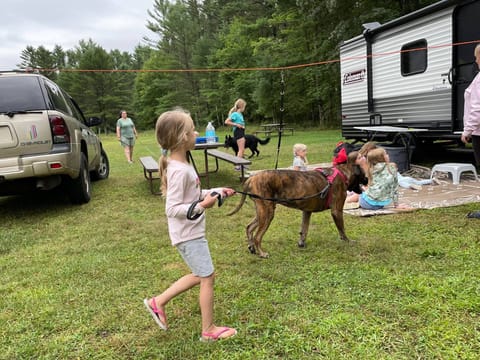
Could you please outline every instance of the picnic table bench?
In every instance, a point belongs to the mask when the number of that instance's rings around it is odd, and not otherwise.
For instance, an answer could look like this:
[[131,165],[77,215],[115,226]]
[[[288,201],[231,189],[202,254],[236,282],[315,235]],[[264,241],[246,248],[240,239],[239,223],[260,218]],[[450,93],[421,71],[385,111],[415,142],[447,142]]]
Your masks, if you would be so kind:
[[207,150],[207,154],[215,158],[216,167],[213,172],[217,172],[219,167],[218,166],[218,159],[234,164],[236,166],[240,166],[241,172],[241,183],[246,179],[245,172],[245,166],[251,164],[251,161],[225,152],[214,149]]
[[161,194],[161,192],[159,191],[155,191],[153,185],[153,181],[156,180],[161,179],[157,176],[158,177],[154,177],[152,173],[159,172],[158,162],[151,156],[146,156],[144,157],[140,157],[140,161],[143,167],[144,174],[145,180],[146,178],[149,182],[151,194]]

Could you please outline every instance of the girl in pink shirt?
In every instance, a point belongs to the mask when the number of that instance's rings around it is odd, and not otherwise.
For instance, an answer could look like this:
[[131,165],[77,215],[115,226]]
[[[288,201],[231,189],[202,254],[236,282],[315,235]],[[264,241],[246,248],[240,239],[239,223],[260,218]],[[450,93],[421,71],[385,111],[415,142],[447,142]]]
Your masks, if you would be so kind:
[[[161,188],[162,194],[166,196],[166,212],[168,223],[168,229],[172,245],[176,247],[185,262],[192,272],[180,278],[161,294],[150,299],[144,299],[145,306],[155,321],[162,329],[167,330],[167,319],[165,313],[165,307],[172,298],[195,286],[200,285],[200,294],[199,298],[202,322],[202,334],[199,340],[206,341],[212,341],[229,338],[237,333],[235,329],[227,327],[219,327],[214,324],[213,317],[214,269],[205,234],[205,209],[210,208],[216,203],[218,196],[225,197],[234,195],[235,191],[229,188],[222,188],[202,190],[198,176],[193,167],[187,160],[187,151],[195,149],[196,134],[193,121],[188,113],[180,110],[164,112],[158,119],[156,125],[156,138],[162,149],[162,155],[159,162],[159,170],[162,183]],[[166,158],[169,151],[171,156]]]

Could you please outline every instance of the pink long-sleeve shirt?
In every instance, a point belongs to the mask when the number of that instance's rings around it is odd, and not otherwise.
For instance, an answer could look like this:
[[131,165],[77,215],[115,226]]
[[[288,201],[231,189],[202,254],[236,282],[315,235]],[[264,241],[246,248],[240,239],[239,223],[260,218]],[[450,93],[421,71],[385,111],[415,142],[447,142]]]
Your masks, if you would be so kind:
[[480,136],[480,73],[478,73],[473,80],[464,93],[464,119],[463,117],[464,126],[463,135],[466,136],[474,135],[476,136]]
[[205,230],[206,226],[204,209],[197,205],[195,209],[194,213],[201,213],[200,217],[194,220],[187,219],[187,213],[191,205],[194,201],[203,199],[206,195],[212,191],[222,192],[222,188],[201,190],[201,186],[199,178],[192,165],[174,160],[169,160],[167,170],[167,184],[166,205],[165,210],[167,217],[169,235],[173,246],[185,241],[197,239],[205,237]]

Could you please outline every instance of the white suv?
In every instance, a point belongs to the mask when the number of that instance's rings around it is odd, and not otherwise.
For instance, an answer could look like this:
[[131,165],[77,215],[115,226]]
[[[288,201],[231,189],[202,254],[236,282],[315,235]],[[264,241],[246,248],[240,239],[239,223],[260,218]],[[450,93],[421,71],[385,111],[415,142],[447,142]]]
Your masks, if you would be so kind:
[[44,76],[32,73],[10,72],[0,72],[0,196],[24,193],[33,190],[49,190],[59,185],[63,186],[72,202],[78,204],[87,203],[91,197],[90,177],[95,180],[109,178],[109,161],[99,139],[89,127],[101,124],[101,119],[94,117],[86,119],[78,106],[72,98],[56,84]]

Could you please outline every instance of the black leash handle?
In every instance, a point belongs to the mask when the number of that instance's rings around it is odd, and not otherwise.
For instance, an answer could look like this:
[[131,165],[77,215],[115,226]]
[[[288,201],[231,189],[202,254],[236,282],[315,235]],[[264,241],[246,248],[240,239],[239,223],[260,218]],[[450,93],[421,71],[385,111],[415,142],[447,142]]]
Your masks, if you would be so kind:
[[[204,212],[200,213],[194,214],[194,210],[197,204],[203,200],[195,200],[190,206],[187,212],[186,216],[188,220],[195,220],[199,218],[203,213]],[[218,192],[214,191],[209,194],[212,196],[216,196],[218,201],[218,207],[222,206],[224,199]]]

